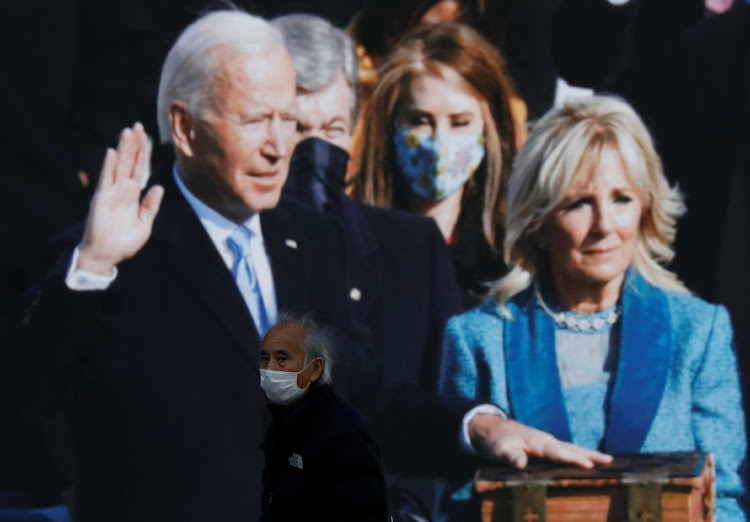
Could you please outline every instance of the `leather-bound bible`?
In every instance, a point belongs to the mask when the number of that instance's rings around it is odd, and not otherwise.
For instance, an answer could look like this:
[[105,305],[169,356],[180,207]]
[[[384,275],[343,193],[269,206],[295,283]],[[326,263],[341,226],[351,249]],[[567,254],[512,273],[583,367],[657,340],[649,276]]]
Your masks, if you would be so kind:
[[711,454],[700,452],[683,452],[616,456],[612,464],[588,470],[552,463],[532,462],[524,471],[505,467],[481,468],[475,476],[475,489],[481,500],[481,521],[486,522],[595,522],[635,521],[639,522],[714,521],[715,483],[715,470]]

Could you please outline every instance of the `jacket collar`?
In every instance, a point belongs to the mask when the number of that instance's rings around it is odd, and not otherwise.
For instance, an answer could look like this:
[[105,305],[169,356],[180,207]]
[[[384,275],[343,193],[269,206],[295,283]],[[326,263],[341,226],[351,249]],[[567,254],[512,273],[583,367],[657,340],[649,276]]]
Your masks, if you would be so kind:
[[647,283],[634,269],[627,274],[622,300],[623,312],[623,325],[621,330],[620,355],[615,383],[610,404],[610,416],[604,440],[605,451],[621,453],[635,453],[639,451],[647,435],[663,395],[671,362],[672,332],[672,321],[666,294]]
[[310,284],[309,278],[314,277],[309,268],[315,264],[308,258],[310,253],[305,247],[308,235],[304,228],[305,224],[300,222],[299,216],[294,214],[288,204],[282,201],[276,208],[261,212],[260,217],[265,245],[274,277],[274,284],[278,309],[296,313],[300,313],[308,308]]
[[[666,294],[649,284],[632,268],[626,276],[622,297],[623,308],[619,359],[614,385],[609,402],[607,423],[602,449],[614,453],[634,453],[639,451],[647,435],[664,391],[669,366],[672,341],[671,321]],[[507,305],[515,320],[505,321],[504,345],[510,401],[513,417],[523,423],[548,432],[565,441],[573,441],[564,404],[555,350],[555,327],[553,321],[543,310],[534,297],[533,291],[527,290]]]

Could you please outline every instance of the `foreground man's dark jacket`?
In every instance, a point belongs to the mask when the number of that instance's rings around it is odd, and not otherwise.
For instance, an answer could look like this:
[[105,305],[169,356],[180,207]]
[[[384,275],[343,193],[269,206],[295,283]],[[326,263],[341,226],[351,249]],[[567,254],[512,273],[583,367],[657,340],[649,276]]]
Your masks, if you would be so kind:
[[388,513],[385,480],[378,450],[371,438],[362,418],[353,408],[336,395],[329,386],[311,382],[309,390],[299,402],[287,407],[270,404],[273,421],[262,446],[266,456],[266,465],[263,474],[263,522],[302,520],[351,521],[386,521]]

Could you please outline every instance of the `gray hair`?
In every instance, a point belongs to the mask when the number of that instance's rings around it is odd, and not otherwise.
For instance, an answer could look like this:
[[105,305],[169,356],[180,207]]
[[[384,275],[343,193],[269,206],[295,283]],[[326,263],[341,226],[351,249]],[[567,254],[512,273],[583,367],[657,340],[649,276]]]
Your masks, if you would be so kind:
[[324,363],[323,371],[320,378],[320,384],[331,384],[332,380],[332,370],[335,360],[335,347],[334,336],[330,328],[320,325],[314,320],[310,314],[306,314],[300,317],[287,312],[280,312],[275,322],[274,326],[281,326],[295,324],[300,325],[304,330],[304,336],[302,342],[302,347],[305,353],[305,367],[319,357],[323,359]]
[[157,120],[161,142],[166,144],[172,141],[171,128],[169,118],[170,106],[177,100],[186,102],[191,113],[198,114],[206,109],[211,101],[212,78],[227,56],[222,57],[211,51],[222,49],[231,54],[252,54],[262,51],[275,44],[283,44],[283,38],[279,32],[263,19],[238,10],[224,10],[212,12],[203,16],[188,26],[181,34],[170,50],[162,68],[157,98]]
[[324,18],[307,14],[291,14],[272,19],[271,24],[283,34],[287,48],[292,58],[295,68],[297,89],[312,92],[328,87],[334,80],[339,71],[343,70],[348,84],[353,95],[353,104],[351,110],[351,125],[355,124],[359,115],[360,105],[360,87],[358,79],[358,64],[353,41],[344,31],[334,26]]
[[647,282],[665,290],[686,293],[686,289],[673,273],[661,266],[672,260],[677,219],[685,212],[682,195],[676,187],[670,187],[663,173],[662,166],[646,127],[633,108],[621,99],[610,96],[594,96],[567,101],[559,108],[552,109],[533,125],[528,139],[515,159],[508,186],[505,226],[504,257],[511,271],[495,284],[493,292],[504,315],[510,317],[506,304],[511,297],[531,286],[538,276],[539,265],[546,259],[544,253],[534,236],[564,198],[566,192],[581,173],[589,172],[589,167],[597,164],[603,151],[610,150],[618,153],[642,201],[641,223],[632,264]]

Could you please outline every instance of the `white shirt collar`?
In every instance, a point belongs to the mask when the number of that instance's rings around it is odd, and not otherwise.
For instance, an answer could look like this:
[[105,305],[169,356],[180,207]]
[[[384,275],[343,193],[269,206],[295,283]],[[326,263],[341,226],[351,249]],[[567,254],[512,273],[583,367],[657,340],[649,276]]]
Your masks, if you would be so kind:
[[[173,169],[173,175],[178,188],[200,220],[206,231],[227,265],[231,268],[233,260],[233,256],[227,245],[227,239],[240,225],[226,218],[200,200],[193,194],[189,190],[182,181],[175,162]],[[255,213],[246,221],[242,224],[253,232],[263,244],[263,237],[260,222],[259,214]]]

